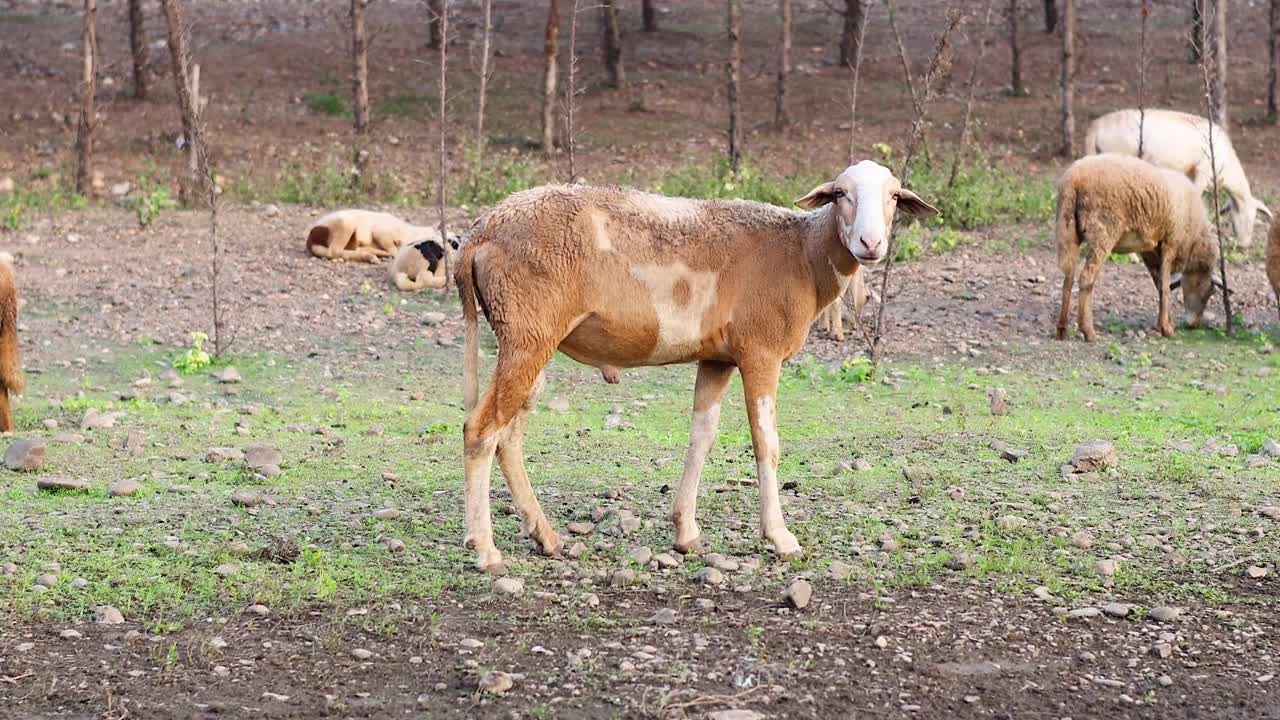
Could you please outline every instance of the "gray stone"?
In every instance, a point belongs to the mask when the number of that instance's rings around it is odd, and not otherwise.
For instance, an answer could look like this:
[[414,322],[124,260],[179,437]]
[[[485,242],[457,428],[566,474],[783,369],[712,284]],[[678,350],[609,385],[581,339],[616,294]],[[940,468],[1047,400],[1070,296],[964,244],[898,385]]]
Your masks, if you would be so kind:
[[1128,616],[1132,610],[1131,606],[1125,603],[1115,602],[1105,604],[1102,609],[1105,614],[1112,617],[1122,618]]
[[677,619],[677,614],[674,609],[664,608],[659,610],[649,618],[649,622],[653,624],[664,625],[671,625],[676,623]]
[[1076,473],[1082,473],[1105,469],[1117,465],[1118,461],[1118,454],[1113,443],[1106,440],[1091,440],[1078,447],[1069,463]]
[[512,577],[500,577],[495,580],[492,585],[492,590],[495,594],[506,595],[520,595],[524,593],[525,589],[525,583],[522,578]]
[[401,513],[398,509],[392,508],[384,508],[374,512],[373,516],[375,519],[388,521],[398,519],[401,517]]
[[244,460],[244,452],[238,448],[230,447],[213,447],[208,450],[205,456],[206,462],[215,463],[230,460]]
[[501,671],[490,671],[482,676],[479,681],[479,690],[483,693],[491,695],[500,696],[511,690],[514,685],[513,677],[508,673]]
[[618,588],[623,588],[628,587],[634,583],[636,576],[634,571],[629,568],[623,568],[614,572],[611,579],[611,586]]
[[44,440],[38,439],[22,439],[14,442],[9,446],[4,455],[4,464],[9,470],[18,471],[31,471],[39,468],[45,464],[47,457],[47,446]]
[[255,444],[244,449],[244,458],[245,464],[258,471],[264,467],[273,466],[278,470],[283,460],[282,452],[277,448],[264,444]]
[[1072,610],[1066,615],[1070,618],[1091,618],[1100,616],[1102,612],[1099,608],[1093,607],[1085,607]]
[[137,480],[125,478],[114,482],[109,487],[108,492],[111,497],[130,497],[134,495],[141,489],[141,485]]
[[811,585],[806,579],[796,579],[787,587],[783,594],[783,601],[791,607],[795,609],[804,609],[810,602],[813,590]]
[[851,565],[842,561],[836,560],[831,563],[828,568],[828,573],[830,577],[836,580],[844,580],[849,577],[853,569]]
[[115,413],[101,413],[95,408],[89,408],[82,417],[80,425],[80,430],[89,430],[108,429],[114,427],[117,418]]
[[233,366],[227,366],[221,370],[213,373],[213,377],[220,383],[227,384],[234,384],[242,381],[242,377],[238,370]]
[[582,522],[572,522],[568,523],[567,528],[570,534],[577,535],[589,535],[595,530],[595,524],[588,522]]
[[1087,549],[1091,547],[1094,541],[1092,535],[1086,531],[1078,531],[1071,536],[1072,545],[1081,549]]
[[1280,458],[1280,443],[1273,439],[1267,439],[1264,443],[1259,453],[1260,454],[1267,457]]
[[641,546],[633,548],[627,553],[630,559],[640,565],[648,565],[653,558],[653,554],[650,548]]
[[1173,607],[1165,606],[1153,607],[1148,613],[1147,617],[1154,621],[1161,622],[1174,622],[1181,616],[1181,610]]
[[372,651],[362,648],[356,648],[351,651],[351,654],[355,659],[363,661],[371,659],[374,654]]
[[121,624],[125,622],[123,615],[117,608],[109,606],[99,606],[95,612],[95,622],[99,624],[106,624],[110,625]]
[[724,576],[721,571],[713,567],[703,567],[695,573],[694,579],[704,584],[714,586],[721,585],[724,581]]
[[89,484],[86,480],[75,479],[57,476],[46,476],[37,481],[37,489],[47,491],[63,491],[84,492],[89,490]]

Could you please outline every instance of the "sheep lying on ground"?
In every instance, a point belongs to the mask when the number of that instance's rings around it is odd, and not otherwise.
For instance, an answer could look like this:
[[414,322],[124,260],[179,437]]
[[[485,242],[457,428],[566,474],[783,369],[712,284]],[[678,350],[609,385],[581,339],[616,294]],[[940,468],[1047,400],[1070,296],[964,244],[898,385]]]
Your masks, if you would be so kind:
[[[619,368],[697,362],[689,451],[671,509],[677,550],[686,551],[699,546],[695,509],[701,471],[716,435],[721,400],[735,368],[741,372],[758,474],[761,532],[781,558],[798,557],[802,548],[784,523],[779,498],[776,392],[782,362],[801,348],[816,314],[843,293],[860,264],[882,261],[895,211],[928,218],[937,211],[901,185],[887,168],[865,160],[816,188],[795,204],[812,212],[797,212],[755,202],[687,200],[615,188],[548,186],[513,194],[476,221],[455,272],[465,320],[464,399],[468,414],[464,427],[466,545],[475,551],[479,568],[501,572],[503,559],[493,540],[489,503],[490,474],[495,452],[525,530],[548,555],[558,554],[563,544],[536,499],[525,471],[522,448],[523,430],[544,383],[544,367],[557,350],[605,373]],[[477,302],[497,335],[497,362],[492,382],[480,398],[478,379],[479,332]]]
[[387,213],[354,209],[334,211],[318,220],[307,230],[306,249],[317,257],[360,262],[377,262],[384,257],[394,257],[401,247],[429,239],[439,240],[439,232],[435,228],[414,225]]
[[[428,288],[436,289],[443,288],[445,284],[445,251],[443,245],[438,241],[438,231],[435,238],[425,240],[400,248],[390,268],[389,275],[396,287],[403,291],[416,291]],[[458,240],[451,237],[448,243],[450,260],[458,247]]]
[[0,255],[0,432],[12,431],[14,427],[9,395],[22,392],[25,383],[19,355],[17,322],[18,318],[18,300],[14,272],[7,254]]
[[[1205,118],[1174,111],[1148,109],[1145,113],[1141,159],[1186,175],[1201,193],[1212,189],[1212,176],[1208,140],[1209,121]],[[1220,188],[1230,196],[1230,214],[1233,231],[1241,247],[1249,247],[1252,242],[1256,216],[1259,212],[1271,218],[1272,214],[1265,204],[1253,196],[1249,182],[1228,136],[1221,126],[1215,124],[1213,138]],[[1092,122],[1087,131],[1085,149],[1086,154],[1115,153],[1138,156],[1139,112],[1135,109],[1125,109],[1104,115]]]
[[1271,230],[1267,256],[1267,275],[1277,301],[1278,310],[1280,310],[1280,223],[1275,223]]
[[1075,271],[1082,245],[1088,245],[1087,259],[1079,278],[1079,327],[1090,343],[1096,338],[1092,313],[1092,291],[1108,254],[1138,253],[1144,261],[1158,290],[1160,301],[1157,328],[1166,338],[1175,332],[1169,317],[1171,273],[1181,271],[1183,296],[1188,325],[1196,328],[1203,322],[1214,285],[1212,271],[1218,252],[1218,244],[1208,223],[1200,193],[1184,175],[1125,155],[1105,154],[1085,157],[1070,165],[1058,182],[1058,204],[1055,230],[1060,268],[1064,274],[1063,295],[1056,336],[1065,340]]
[[865,274],[860,268],[855,271],[850,280],[848,290],[820,312],[818,318],[818,323],[823,333],[837,341],[844,341],[844,319],[843,314],[845,298],[851,303],[853,312],[852,319],[854,328],[857,327],[869,295],[868,289],[865,284]]

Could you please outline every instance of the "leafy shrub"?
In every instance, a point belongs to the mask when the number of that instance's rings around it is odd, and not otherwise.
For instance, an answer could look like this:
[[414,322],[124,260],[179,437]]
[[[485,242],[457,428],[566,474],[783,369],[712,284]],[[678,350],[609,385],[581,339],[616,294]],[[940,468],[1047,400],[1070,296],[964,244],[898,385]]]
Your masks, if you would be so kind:
[[453,191],[452,200],[464,209],[490,206],[502,200],[511,194],[537,186],[543,182],[542,173],[536,165],[518,154],[490,155],[482,167],[478,167],[473,149],[467,152],[467,169],[457,188]]
[[332,117],[352,117],[352,113],[348,106],[346,98],[342,95],[332,92],[326,93],[310,93],[305,98],[308,108],[315,113]]
[[785,207],[792,207],[794,201],[822,180],[778,176],[764,172],[744,163],[736,176],[732,172],[727,161],[721,160],[711,165],[701,164],[686,165],[671,172],[654,188],[655,192],[676,196],[703,199],[740,199],[758,201]]
[[955,183],[948,188],[949,168],[914,164],[912,174],[912,188],[940,210],[939,223],[947,228],[969,230],[1004,222],[1042,222],[1052,220],[1056,207],[1056,192],[1052,180],[1014,172],[1003,171],[986,161],[958,172]]
[[211,365],[212,359],[208,353],[203,349],[204,342],[209,339],[207,333],[197,331],[191,333],[192,346],[174,359],[172,366],[181,373],[187,374],[196,372]]

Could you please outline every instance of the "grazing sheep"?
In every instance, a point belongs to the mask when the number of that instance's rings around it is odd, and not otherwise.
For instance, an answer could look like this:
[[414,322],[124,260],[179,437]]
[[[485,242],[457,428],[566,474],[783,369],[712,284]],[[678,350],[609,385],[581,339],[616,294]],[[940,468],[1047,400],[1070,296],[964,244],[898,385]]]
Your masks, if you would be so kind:
[[[396,287],[403,291],[416,291],[428,288],[436,289],[443,288],[445,284],[445,249],[439,241],[437,232],[437,239],[428,239],[400,248],[390,268],[389,275]],[[458,247],[458,239],[451,237],[448,243],[450,247],[450,259]]]
[[844,341],[844,325],[843,310],[846,297],[853,304],[852,318],[855,329],[860,322],[861,316],[869,295],[869,290],[865,284],[865,275],[860,268],[855,271],[850,280],[847,291],[820,312],[818,317],[818,321],[823,333],[839,342]]
[[25,381],[19,356],[18,337],[18,299],[14,273],[8,254],[1,254],[0,259],[0,432],[10,432],[14,427],[9,395],[23,392]]
[[[1185,174],[1201,193],[1212,188],[1212,177],[1208,139],[1209,121],[1203,117],[1167,110],[1146,110],[1143,125],[1142,160]],[[1261,213],[1271,219],[1272,213],[1263,202],[1253,196],[1249,182],[1227,134],[1219,124],[1213,126],[1214,153],[1219,168],[1218,179],[1220,188],[1230,196],[1229,208],[1233,231],[1241,248],[1252,244],[1256,214]],[[1127,108],[1104,115],[1092,122],[1087,132],[1085,150],[1086,154],[1115,153],[1138,156],[1139,111]]]
[[1070,165],[1058,182],[1058,204],[1055,230],[1060,268],[1064,274],[1062,303],[1057,328],[1057,338],[1066,338],[1074,274],[1082,245],[1088,245],[1087,259],[1079,279],[1079,327],[1089,342],[1095,339],[1092,311],[1092,291],[1108,254],[1138,253],[1143,259],[1156,285],[1160,300],[1157,328],[1166,338],[1175,332],[1169,317],[1171,273],[1181,271],[1183,296],[1188,326],[1197,327],[1203,322],[1214,285],[1212,271],[1218,252],[1218,244],[1208,223],[1200,193],[1185,176],[1126,155],[1104,154],[1085,157]]
[[394,257],[401,247],[426,239],[439,240],[439,232],[435,228],[414,225],[387,213],[354,209],[334,211],[318,220],[307,230],[306,249],[317,257],[351,261],[373,263],[384,257]]
[[[694,511],[700,474],[716,434],[721,400],[735,367],[741,372],[758,473],[762,533],[782,559],[800,555],[801,545],[785,526],[778,497],[778,444],[775,395],[782,362],[801,348],[815,315],[843,292],[861,263],[874,264],[883,259],[895,210],[928,218],[937,210],[902,186],[887,168],[864,160],[795,202],[805,213],[752,202],[677,199],[617,188],[548,186],[513,194],[477,221],[455,271],[465,322],[464,371],[466,545],[474,549],[480,569],[500,572],[503,559],[492,539],[488,484],[495,452],[525,530],[547,555],[557,555],[563,544],[536,499],[525,472],[522,449],[523,429],[544,383],[544,367],[557,350],[606,374],[620,368],[697,362],[689,450],[672,508],[676,549],[687,552],[700,544]],[[477,301],[497,336],[497,363],[491,386],[479,397]]]
[[1267,275],[1277,300],[1278,311],[1280,308],[1280,224],[1272,224],[1267,254]]

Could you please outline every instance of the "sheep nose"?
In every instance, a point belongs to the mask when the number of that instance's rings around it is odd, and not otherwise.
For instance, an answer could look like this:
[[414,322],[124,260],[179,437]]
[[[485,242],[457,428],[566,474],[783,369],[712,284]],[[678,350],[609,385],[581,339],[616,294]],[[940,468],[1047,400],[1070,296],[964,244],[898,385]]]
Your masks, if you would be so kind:
[[881,244],[878,238],[869,238],[865,236],[861,236],[860,241],[865,248],[870,252],[874,252]]

